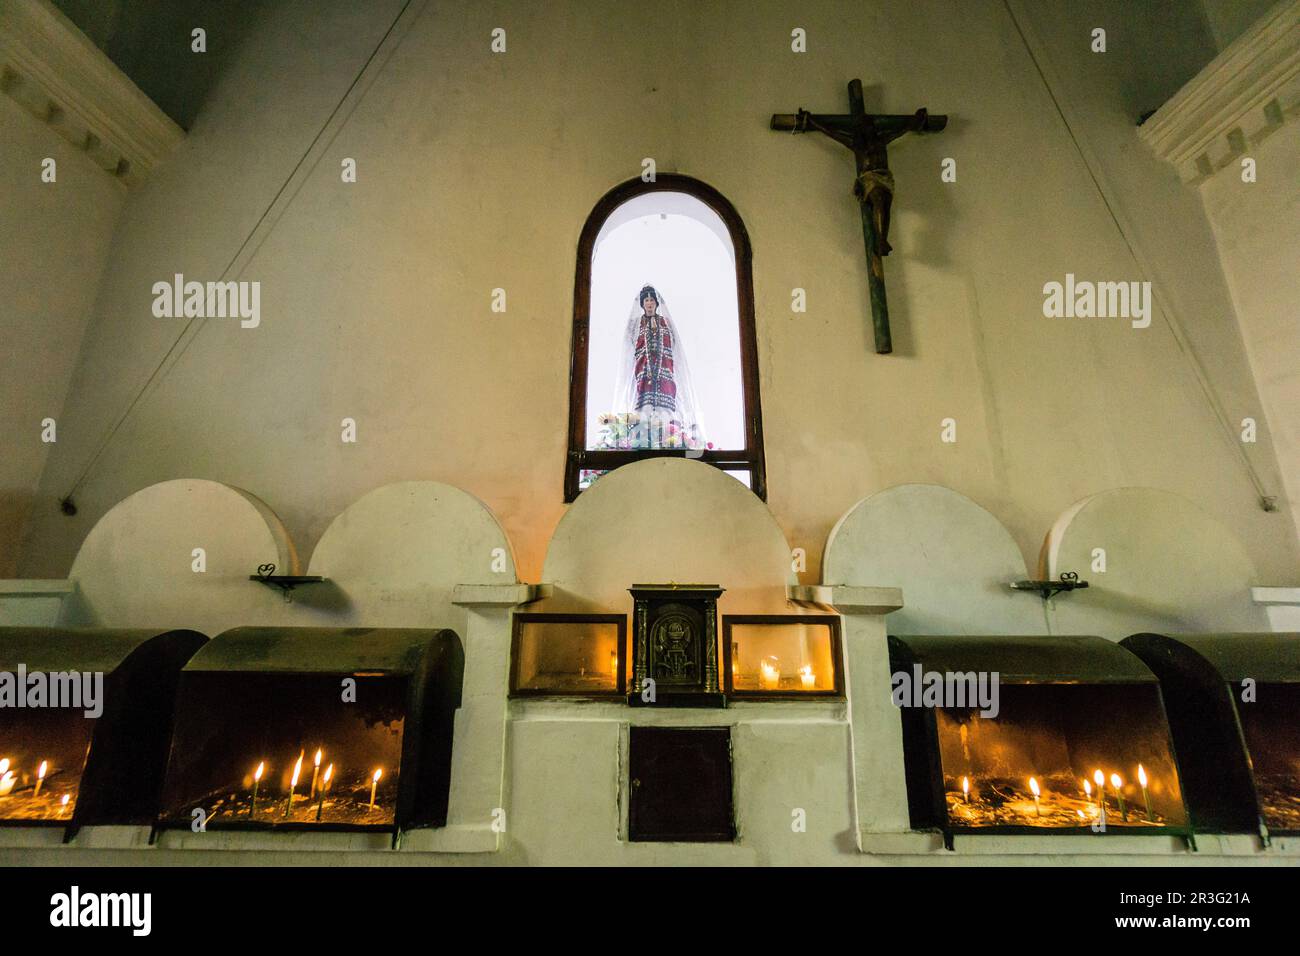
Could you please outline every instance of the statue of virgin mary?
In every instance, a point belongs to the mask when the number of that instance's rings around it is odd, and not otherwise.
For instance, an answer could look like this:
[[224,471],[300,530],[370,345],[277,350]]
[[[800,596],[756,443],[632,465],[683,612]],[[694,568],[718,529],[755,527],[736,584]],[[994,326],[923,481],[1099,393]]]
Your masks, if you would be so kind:
[[638,294],[625,327],[611,414],[600,417],[601,425],[610,434],[605,447],[630,448],[705,448],[707,444],[683,344],[663,296],[653,285],[645,284]]

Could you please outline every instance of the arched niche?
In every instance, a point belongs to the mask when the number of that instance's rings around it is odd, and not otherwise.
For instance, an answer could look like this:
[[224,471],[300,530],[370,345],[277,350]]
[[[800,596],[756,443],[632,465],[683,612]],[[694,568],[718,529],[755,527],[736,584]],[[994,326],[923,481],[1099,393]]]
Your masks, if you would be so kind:
[[1012,536],[996,517],[970,499],[945,487],[926,484],[907,484],[889,488],[859,501],[840,518],[828,537],[823,559],[823,584],[868,587],[901,587],[904,607],[887,618],[889,633],[923,635],[1042,634],[1047,627],[1040,599],[1029,593],[1012,592],[1008,583],[1027,578],[1024,559]]
[[[1046,576],[1053,578],[1072,570],[1091,585],[1053,600],[1054,629],[1059,633],[1094,633],[1117,641],[1137,632],[1188,633],[1211,631],[1268,631],[1266,613],[1251,601],[1250,588],[1258,583],[1252,562],[1231,530],[1181,495],[1152,488],[1124,488],[1089,496],[1066,510],[1054,524],[1045,541],[1042,559]],[[1095,569],[1103,553],[1105,571]]]
[[77,590],[65,605],[64,623],[113,627],[183,627],[211,634],[236,625],[275,618],[282,603],[279,593],[248,580],[261,564],[274,563],[278,574],[299,574],[298,558],[290,536],[277,516],[264,502],[242,489],[207,479],[176,479],[148,486],[114,505],[90,530],[75,559],[69,576]]
[[[598,369],[605,369],[614,353],[601,351],[601,342],[616,343],[640,284],[652,280],[663,293],[665,281],[674,286],[667,298],[678,303],[675,319],[684,343],[727,340],[736,353],[711,364],[698,352],[692,362],[695,381],[732,382],[721,394],[703,397],[704,418],[725,410],[732,425],[712,435],[706,430],[707,447],[699,446],[697,458],[732,473],[764,500],[767,494],[753,289],[752,254],[748,233],[735,206],[713,186],[688,176],[663,172],[648,183],[639,177],[615,186],[597,202],[580,232],[576,261],[570,371],[570,412],[564,486],[566,503],[575,500],[593,474],[657,456],[684,456],[683,448],[626,446],[607,433],[603,441],[596,422],[608,397],[600,392]],[[639,260],[621,280],[629,296],[606,301],[596,290],[605,288],[609,259],[598,269],[605,242],[637,229],[624,230],[638,222],[674,219],[688,219],[723,255],[704,280],[660,275],[669,252],[681,255],[697,267],[708,258],[704,247],[687,253],[688,244],[680,235],[655,255],[646,252],[644,269]],[[708,329],[688,319],[679,307],[701,308],[709,297],[702,292],[727,292],[708,314],[717,322]],[[626,265],[635,258],[612,255]],[[611,323],[592,322],[603,315]]]
[[558,525],[549,544],[542,579],[555,589],[539,611],[616,612],[631,610],[630,585],[644,583],[715,584],[727,589],[718,606],[725,613],[775,613],[788,610],[787,585],[796,583],[789,546],[767,506],[736,480],[715,468],[696,461],[664,458],[632,463],[609,473],[578,498]]
[[308,573],[327,577],[327,584],[310,586],[294,599],[305,611],[339,623],[355,623],[370,626],[452,626],[464,613],[452,606],[453,589],[458,585],[505,585],[518,583],[511,544],[493,513],[477,498],[454,486],[432,481],[407,481],[381,486],[352,503],[331,522],[312,554]]

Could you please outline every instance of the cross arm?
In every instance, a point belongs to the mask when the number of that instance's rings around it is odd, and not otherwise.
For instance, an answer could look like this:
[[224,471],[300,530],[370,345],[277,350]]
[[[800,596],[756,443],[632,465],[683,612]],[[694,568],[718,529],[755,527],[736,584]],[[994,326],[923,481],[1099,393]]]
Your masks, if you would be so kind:
[[796,114],[771,114],[770,129],[777,131],[805,132],[811,129],[818,129],[846,143],[860,127],[864,119],[868,122],[873,133],[887,140],[891,140],[907,132],[929,133],[942,131],[946,127],[947,115],[932,115],[922,108],[914,114],[893,114],[869,115],[860,118],[851,114],[814,114],[801,109]]

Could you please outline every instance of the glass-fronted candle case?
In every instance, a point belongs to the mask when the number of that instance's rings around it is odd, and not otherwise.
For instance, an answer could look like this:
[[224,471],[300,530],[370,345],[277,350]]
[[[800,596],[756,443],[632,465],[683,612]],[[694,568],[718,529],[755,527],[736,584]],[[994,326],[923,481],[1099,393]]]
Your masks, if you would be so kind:
[[1096,637],[906,637],[889,638],[893,696],[902,716],[909,803],[913,827],[953,833],[1055,832],[1187,834],[1190,825],[1159,683],[1142,662],[1115,643]]
[[1191,814],[1199,831],[1257,833],[1267,841],[1272,835],[1300,835],[1300,634],[1263,633],[1167,636],[1147,633],[1132,636],[1121,642],[1157,673],[1164,690]]
[[198,632],[85,628],[0,628],[0,824],[72,827],[95,824],[148,824],[156,816],[177,679],[182,665],[207,639]]
[[735,699],[778,698],[799,699],[825,697],[838,698],[843,696],[842,660],[839,616],[827,615],[724,615],[722,619],[723,670],[726,696]]
[[1255,686],[1255,700],[1248,704],[1238,698],[1237,708],[1245,742],[1253,767],[1261,817],[1269,831],[1281,835],[1300,834],[1300,683],[1266,683]]
[[89,752],[95,719],[86,717],[81,710],[51,709],[6,710],[0,724],[0,823],[69,823],[76,809],[86,760]]
[[463,656],[458,637],[451,631],[389,629],[241,628],[218,635],[182,672],[160,826],[190,828],[198,809],[204,814],[205,830],[252,829],[403,830],[446,823],[454,712],[460,701]]
[[518,613],[514,615],[510,683],[510,694],[516,697],[557,696],[618,697],[624,693],[630,664],[626,651],[626,616],[619,614]]
[[332,675],[223,673],[202,672],[184,676],[184,707],[175,732],[164,814],[169,822],[190,822],[195,807],[205,810],[209,829],[239,823],[268,825],[317,823],[387,828],[394,824],[409,683],[405,676],[354,675],[356,700],[344,704],[340,679]]

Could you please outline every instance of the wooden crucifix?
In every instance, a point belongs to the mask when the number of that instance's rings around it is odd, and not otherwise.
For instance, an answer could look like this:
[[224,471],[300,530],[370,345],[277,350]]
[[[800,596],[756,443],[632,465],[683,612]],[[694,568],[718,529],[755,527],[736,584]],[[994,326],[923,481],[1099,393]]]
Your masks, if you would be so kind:
[[796,132],[817,131],[852,149],[857,164],[853,193],[859,200],[868,267],[868,282],[877,354],[891,353],[892,348],[882,260],[892,250],[887,239],[894,182],[888,166],[887,144],[909,132],[926,133],[943,131],[948,121],[945,115],[929,115],[924,107],[912,115],[874,115],[866,114],[861,79],[854,79],[848,83],[850,114],[813,114],[800,108],[796,114],[772,114],[771,130]]

